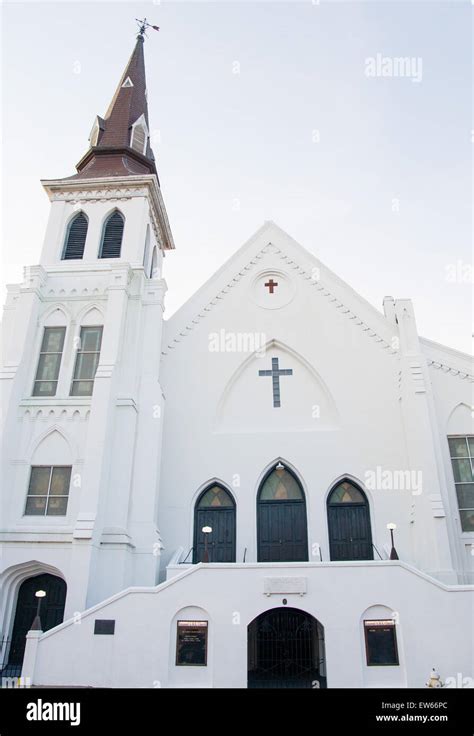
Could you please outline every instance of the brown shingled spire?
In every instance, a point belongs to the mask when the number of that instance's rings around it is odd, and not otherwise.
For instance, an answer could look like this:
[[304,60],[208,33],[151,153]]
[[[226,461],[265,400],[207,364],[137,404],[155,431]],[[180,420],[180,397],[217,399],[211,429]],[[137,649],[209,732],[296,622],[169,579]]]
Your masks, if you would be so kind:
[[[91,140],[91,147],[76,166],[78,174],[70,178],[79,179],[113,176],[121,176],[156,173],[154,156],[151,149],[147,132],[149,128],[144,57],[144,38],[141,32],[137,37],[136,45],[126,66],[115,93],[104,118],[97,117],[94,127],[98,130]],[[141,119],[145,124],[147,130],[142,131],[143,148],[140,149],[138,142],[134,144],[132,140],[133,125]]]

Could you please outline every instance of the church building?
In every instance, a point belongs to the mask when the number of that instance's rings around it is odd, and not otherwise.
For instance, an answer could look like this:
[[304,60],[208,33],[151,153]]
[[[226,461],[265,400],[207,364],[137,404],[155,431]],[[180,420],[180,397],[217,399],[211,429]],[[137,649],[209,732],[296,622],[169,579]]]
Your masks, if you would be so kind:
[[470,356],[419,336],[411,300],[386,297],[380,312],[273,222],[267,222],[172,316],[164,320],[164,257],[175,248],[150,139],[142,31],[106,113],[93,122],[88,149],[69,178],[41,181],[52,205],[39,264],[26,266],[22,283],[9,286],[3,321],[2,395],[3,423],[0,511],[0,677],[25,676],[32,685],[155,688],[390,688],[423,687],[433,666],[447,683],[451,677],[473,682],[474,539],[474,434]]

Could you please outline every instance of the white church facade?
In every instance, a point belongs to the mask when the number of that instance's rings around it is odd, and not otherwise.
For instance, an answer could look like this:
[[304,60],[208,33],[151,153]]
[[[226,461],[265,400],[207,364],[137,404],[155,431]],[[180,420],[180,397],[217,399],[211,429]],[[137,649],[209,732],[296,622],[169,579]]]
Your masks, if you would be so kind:
[[468,356],[419,336],[411,300],[386,297],[380,313],[273,222],[267,222],[171,318],[164,320],[163,257],[174,245],[149,139],[143,43],[140,35],[105,117],[94,121],[89,149],[70,178],[42,182],[52,204],[39,265],[27,266],[22,284],[9,286],[3,321],[2,391],[3,429],[0,522],[0,674],[23,674],[33,685],[113,687],[366,687],[423,687],[432,666],[443,678],[473,678],[474,550],[474,437],[471,360]]

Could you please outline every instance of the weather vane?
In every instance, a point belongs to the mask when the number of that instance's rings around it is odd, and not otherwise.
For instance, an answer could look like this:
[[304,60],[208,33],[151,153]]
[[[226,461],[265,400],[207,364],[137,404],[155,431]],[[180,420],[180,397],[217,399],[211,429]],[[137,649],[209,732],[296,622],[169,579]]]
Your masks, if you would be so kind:
[[143,20],[137,19],[135,19],[139,25],[139,36],[143,38],[146,34],[146,29],[151,28],[157,31],[160,31],[159,27],[148,23],[147,19],[145,17]]

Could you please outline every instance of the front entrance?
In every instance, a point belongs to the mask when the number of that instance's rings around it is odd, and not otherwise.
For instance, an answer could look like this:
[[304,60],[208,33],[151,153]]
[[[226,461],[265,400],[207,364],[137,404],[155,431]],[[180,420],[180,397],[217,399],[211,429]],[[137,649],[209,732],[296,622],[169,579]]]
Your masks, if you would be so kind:
[[67,586],[64,580],[50,574],[42,574],[37,576],[29,578],[22,583],[19,589],[8,659],[8,667],[20,667],[23,661],[26,642],[26,634],[30,629],[36,615],[38,600],[35,596],[35,592],[39,590],[45,591],[46,595],[42,600],[40,614],[42,630],[46,631],[60,624],[63,620]]
[[262,614],[252,621],[248,628],[248,688],[326,688],[326,679],[324,644],[324,630],[321,624],[309,614],[298,609],[285,607],[273,609]]
[[257,507],[258,562],[279,562],[308,561],[308,555],[306,507],[303,489],[294,475],[280,463],[264,479],[259,492]]
[[369,508],[366,496],[361,489],[348,481],[343,481],[334,488],[328,499],[328,522],[331,560],[368,560],[373,559],[373,552]]
[[195,510],[193,556],[193,562],[197,563],[203,561],[206,545],[205,536],[202,531],[203,527],[210,527],[212,531],[208,535],[207,543],[210,562],[235,562],[236,556],[236,519],[235,504],[230,494],[222,486],[214,485],[203,492],[197,502]]

